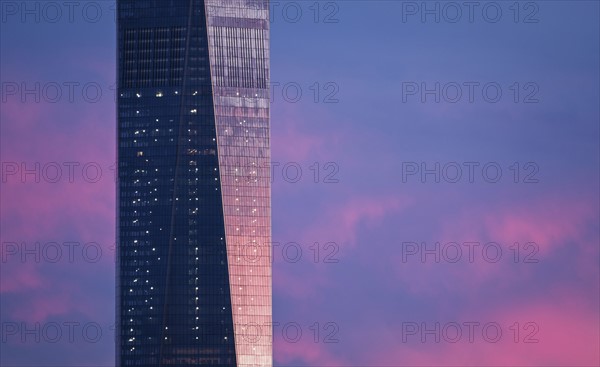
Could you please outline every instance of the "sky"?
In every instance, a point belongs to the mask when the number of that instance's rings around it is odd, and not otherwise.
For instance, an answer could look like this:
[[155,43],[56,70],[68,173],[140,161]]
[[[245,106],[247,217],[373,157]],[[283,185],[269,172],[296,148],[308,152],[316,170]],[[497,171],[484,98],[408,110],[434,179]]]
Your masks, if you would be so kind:
[[[523,1],[425,2],[375,1],[271,1],[271,103],[274,362],[275,366],[600,366],[600,175],[600,28],[599,1]],[[0,2],[0,148],[2,168],[0,210],[0,364],[4,366],[114,366],[115,205],[115,3],[110,1],[4,1]]]

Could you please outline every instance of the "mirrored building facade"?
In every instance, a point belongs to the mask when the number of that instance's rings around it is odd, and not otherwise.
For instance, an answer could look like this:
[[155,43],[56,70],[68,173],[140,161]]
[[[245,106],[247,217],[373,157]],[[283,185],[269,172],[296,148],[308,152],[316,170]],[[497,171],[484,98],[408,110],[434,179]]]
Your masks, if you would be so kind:
[[117,94],[118,134],[117,293],[116,366],[272,366],[271,229],[270,206],[269,77],[269,2],[260,0],[117,0],[118,82]]

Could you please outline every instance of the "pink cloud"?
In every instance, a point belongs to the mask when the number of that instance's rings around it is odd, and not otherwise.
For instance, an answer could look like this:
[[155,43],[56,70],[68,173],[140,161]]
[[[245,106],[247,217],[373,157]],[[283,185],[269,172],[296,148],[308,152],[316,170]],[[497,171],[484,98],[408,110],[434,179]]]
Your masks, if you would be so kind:
[[294,124],[283,124],[284,127],[274,127],[273,132],[272,160],[275,162],[284,162],[305,161],[316,151],[320,151],[325,143],[325,139],[321,136],[301,132]]
[[[114,166],[114,128],[107,128],[106,122],[114,121],[113,108],[106,108],[107,103],[90,104],[76,103],[67,106],[44,103],[21,103],[12,99],[2,106],[2,120],[9,122],[2,126],[3,189],[2,208],[2,241],[56,241],[85,240],[109,244],[114,242],[114,231],[99,231],[97,226],[102,223],[114,223],[115,191]],[[65,124],[65,115],[79,115],[77,123]],[[22,165],[37,173],[21,177]],[[100,167],[102,176],[95,182],[92,176],[97,175],[96,167]],[[15,174],[6,174],[9,165],[19,171]],[[72,172],[67,162],[77,163]],[[89,169],[85,176],[83,168],[86,164]],[[27,137],[27,143],[20,139],[14,137]]]
[[383,194],[376,194],[372,195],[355,195],[340,203],[330,205],[325,209],[315,219],[312,226],[305,230],[305,236],[307,239],[320,238],[331,238],[346,246],[355,246],[359,230],[363,226],[370,228],[375,228],[388,216],[397,214],[409,207],[413,200],[403,195]]
[[94,291],[94,283],[99,275],[106,280],[114,279],[114,268],[101,263],[87,263],[83,262],[50,264],[43,261],[39,262],[22,262],[17,258],[11,258],[9,262],[3,264],[3,273],[0,292],[6,299],[3,305],[3,316],[10,320],[33,322],[42,322],[53,316],[68,317],[75,315],[85,315],[92,319],[96,319],[105,312],[105,307],[94,298],[99,296]]
[[[313,259],[314,252],[308,247],[318,241],[321,246],[330,241],[338,245],[333,257],[341,263],[350,250],[358,246],[357,239],[362,228],[376,229],[387,216],[396,214],[408,206],[410,200],[401,198],[395,195],[365,195],[352,197],[346,201],[328,207],[322,211],[318,211],[312,223],[307,224],[299,233],[298,243],[302,244],[303,252],[301,260],[297,263],[286,262],[276,251],[281,250],[281,246],[275,250],[273,286],[277,293],[302,304],[307,304],[323,301],[322,295],[339,286],[335,282],[335,277],[337,270],[336,263],[323,263],[324,249],[320,254],[321,259],[317,263]],[[326,252],[331,255],[335,250],[331,249]]]
[[[33,175],[27,175],[24,183],[20,174],[7,176],[2,184],[2,235],[0,292],[6,299],[2,315],[14,320],[38,322],[57,315],[68,317],[72,313],[86,314],[94,318],[103,313],[89,288],[94,272],[110,279],[114,274],[113,245],[114,241],[115,184],[113,171],[109,169],[114,161],[114,127],[109,127],[114,118],[114,104],[107,99],[95,104],[82,103],[22,103],[15,97],[4,103],[1,113],[2,124],[2,158],[4,165],[14,163],[20,169],[23,162],[31,170],[38,164],[37,174],[39,183]],[[9,243],[25,244],[28,250],[54,241],[64,250],[58,264],[47,261],[39,247],[23,261],[21,257],[23,248],[19,247],[16,254],[7,254]],[[82,245],[94,241],[102,248],[102,257],[98,263],[85,261],[81,254]],[[85,181],[81,167],[90,162],[98,163],[104,175],[97,182]],[[51,182],[43,172],[43,166],[55,163],[61,168],[62,176],[57,182]],[[68,249],[61,245],[66,242],[79,242],[73,263],[68,261]],[[78,162],[73,182],[69,182],[69,174],[64,162]]]
[[[2,263],[3,269],[3,275],[0,279],[0,294],[5,293],[18,292],[29,289],[38,289],[44,286],[45,283],[43,277],[35,271],[33,264],[29,263],[15,264],[17,266],[10,266],[10,270],[6,262]],[[4,242],[1,250],[3,250],[2,259],[8,259],[10,256],[6,252],[6,247]]]
[[[598,346],[600,342],[598,325],[600,321],[597,309],[592,309],[579,302],[582,296],[566,290],[552,293],[552,303],[545,299],[536,299],[523,303],[515,302],[493,310],[482,310],[475,314],[465,314],[456,319],[448,320],[439,320],[442,325],[451,322],[461,323],[475,320],[482,325],[493,322],[500,326],[502,334],[497,342],[486,341],[483,337],[482,328],[474,330],[474,343],[469,343],[465,326],[461,339],[455,343],[449,343],[441,337],[439,343],[434,343],[433,336],[429,336],[425,343],[421,343],[419,333],[415,342],[407,344],[401,343],[400,333],[394,333],[389,330],[370,330],[370,333],[381,333],[382,345],[368,351],[368,357],[372,365],[399,365],[422,366],[449,365],[480,366],[597,366],[600,361],[600,352]],[[489,334],[495,337],[495,332]],[[426,324],[432,326],[433,322]]]
[[[427,249],[434,249],[435,242],[440,242],[439,253],[450,243],[455,242],[462,250],[461,261],[455,264],[448,262],[442,255],[437,263],[433,255],[429,255],[423,263],[420,250],[416,255],[406,256],[400,252],[392,261],[403,266],[396,267],[396,273],[403,287],[415,293],[435,294],[442,289],[463,292],[470,292],[493,283],[495,287],[510,287],[517,282],[532,278],[551,261],[558,251],[568,247],[572,256],[569,260],[575,274],[583,279],[597,279],[598,235],[597,229],[598,215],[592,201],[575,195],[560,196],[543,192],[540,197],[515,203],[503,201],[487,205],[471,204],[450,217],[444,217],[438,226],[433,225],[429,235],[431,240],[425,244]],[[502,250],[497,262],[485,260],[483,248],[490,242],[496,243]],[[465,242],[473,242],[478,244],[474,251],[474,261],[469,263],[469,253]],[[496,257],[496,252],[490,245],[492,257]],[[518,260],[514,261],[516,248],[519,252]],[[525,259],[537,261],[528,264]],[[531,242],[535,244],[524,247]]]
[[10,316],[12,320],[24,321],[29,323],[42,322],[53,316],[63,316],[79,308],[75,300],[70,297],[68,293],[58,292],[54,292],[51,294],[38,295],[34,302],[25,302],[21,307],[15,308]]
[[[520,205],[502,206],[494,210],[482,210],[468,218],[464,218],[459,225],[463,229],[478,222],[473,221],[474,217],[480,216],[481,230],[491,240],[506,243],[511,243],[516,241],[525,242],[531,241],[537,243],[543,255],[561,246],[565,246],[569,241],[577,241],[582,240],[589,225],[593,223],[598,213],[594,211],[594,205],[588,200],[549,194],[541,199],[525,202]],[[454,226],[456,231],[458,226]]]
[[[276,265],[274,269],[273,286],[277,293],[293,299],[304,300],[317,296],[325,289],[332,286],[331,280],[326,273],[314,265],[298,266],[294,270],[295,264],[286,263],[281,265]],[[307,271],[310,267],[311,271]]]
[[337,357],[333,351],[335,344],[327,344],[319,340],[318,344],[313,341],[313,335],[310,335],[310,330],[304,330],[301,339],[296,343],[291,342],[276,334],[274,337],[274,358],[275,364],[287,364],[311,366],[342,366],[349,364],[338,356]]

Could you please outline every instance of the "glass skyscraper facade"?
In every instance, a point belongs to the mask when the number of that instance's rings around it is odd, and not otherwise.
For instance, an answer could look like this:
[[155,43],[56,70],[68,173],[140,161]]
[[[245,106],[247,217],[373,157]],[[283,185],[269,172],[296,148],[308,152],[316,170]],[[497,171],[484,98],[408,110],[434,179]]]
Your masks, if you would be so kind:
[[116,366],[272,366],[272,336],[269,100],[269,13],[267,0],[117,0],[118,75],[117,102],[118,124],[117,315]]

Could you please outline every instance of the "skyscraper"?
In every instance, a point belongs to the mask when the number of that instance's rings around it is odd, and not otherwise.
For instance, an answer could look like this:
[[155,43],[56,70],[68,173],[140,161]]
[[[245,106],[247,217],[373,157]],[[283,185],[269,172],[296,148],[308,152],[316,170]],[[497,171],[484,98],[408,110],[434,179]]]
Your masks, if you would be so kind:
[[269,15],[268,0],[117,0],[118,44],[118,216],[117,225],[117,366],[150,366],[175,365],[272,366],[272,343],[271,258],[269,103]]

